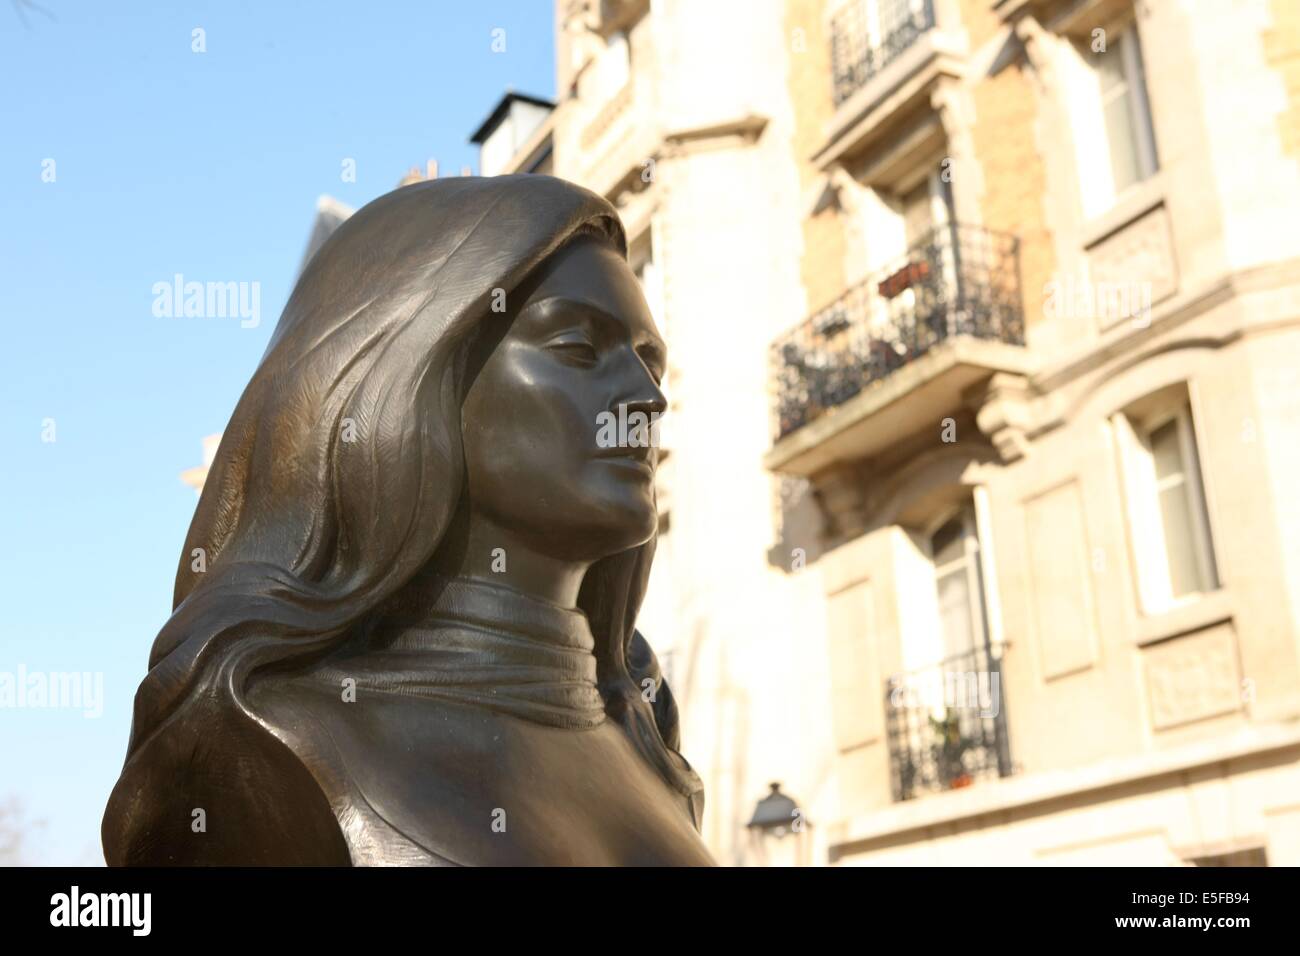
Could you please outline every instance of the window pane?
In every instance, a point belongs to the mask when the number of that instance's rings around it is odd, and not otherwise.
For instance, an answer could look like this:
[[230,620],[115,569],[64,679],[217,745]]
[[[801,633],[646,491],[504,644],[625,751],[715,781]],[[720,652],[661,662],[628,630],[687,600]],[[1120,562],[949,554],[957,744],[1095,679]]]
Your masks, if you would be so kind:
[[1157,481],[1184,474],[1184,465],[1180,446],[1177,420],[1173,420],[1152,431],[1150,435],[1150,442]]
[[1137,146],[1132,126],[1130,98],[1126,95],[1114,98],[1104,106],[1105,123],[1115,188],[1117,194],[1141,179]]
[[943,639],[943,652],[946,659],[967,652],[974,647],[974,627],[967,569],[962,565],[954,570],[939,577],[936,582]]
[[878,11],[880,27],[880,37],[882,42],[906,23],[912,13],[910,0],[875,0]]
[[1155,172],[1154,145],[1148,116],[1141,53],[1136,33],[1131,27],[1110,43],[1106,51],[1093,54],[1091,60],[1097,74],[1104,122],[1115,192],[1120,192]]
[[1159,503],[1164,533],[1172,597],[1177,597],[1204,590],[1195,551],[1196,546],[1189,500],[1189,487],[1186,482],[1180,482],[1159,492]]
[[1109,99],[1116,94],[1122,94],[1125,81],[1122,58],[1122,46],[1125,38],[1119,37],[1104,51],[1093,53],[1094,67],[1097,71],[1103,99]]
[[968,508],[946,523],[931,536],[930,549],[936,572],[936,588],[943,657],[948,659],[968,653],[983,642],[983,598],[978,571],[978,543],[973,531],[973,516]]
[[1145,80],[1145,68],[1141,45],[1138,35],[1135,30],[1126,37],[1127,51],[1130,64],[1127,75],[1133,130],[1139,146],[1140,175],[1144,178],[1153,174],[1158,166],[1149,100]]

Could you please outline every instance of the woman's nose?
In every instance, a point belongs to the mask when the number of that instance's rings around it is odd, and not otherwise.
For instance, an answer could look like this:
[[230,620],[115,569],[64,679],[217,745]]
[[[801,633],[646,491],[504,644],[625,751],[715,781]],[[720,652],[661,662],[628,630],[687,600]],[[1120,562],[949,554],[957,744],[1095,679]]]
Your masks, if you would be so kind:
[[667,401],[661,389],[638,356],[634,355],[626,367],[627,385],[621,390],[617,404],[626,406],[629,413],[635,411],[640,411],[648,415],[661,415],[667,410]]

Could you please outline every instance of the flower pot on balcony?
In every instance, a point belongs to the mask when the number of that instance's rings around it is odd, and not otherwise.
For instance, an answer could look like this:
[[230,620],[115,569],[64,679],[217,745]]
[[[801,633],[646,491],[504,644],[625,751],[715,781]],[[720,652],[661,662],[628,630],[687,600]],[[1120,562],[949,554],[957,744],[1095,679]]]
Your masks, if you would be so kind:
[[949,788],[954,790],[971,786],[974,781],[973,777],[967,772],[956,777],[949,781]]
[[921,282],[930,274],[930,264],[926,259],[914,262],[910,262],[897,270],[879,283],[878,290],[881,296],[886,299],[893,299],[907,289]]

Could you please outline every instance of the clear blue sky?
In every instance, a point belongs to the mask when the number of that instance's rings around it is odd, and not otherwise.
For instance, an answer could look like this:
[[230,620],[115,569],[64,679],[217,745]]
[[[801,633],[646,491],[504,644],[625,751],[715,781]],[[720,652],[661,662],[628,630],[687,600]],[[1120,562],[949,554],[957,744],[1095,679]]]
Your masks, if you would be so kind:
[[[223,429],[289,295],[321,194],[358,206],[391,189],[407,169],[435,156],[445,172],[478,163],[468,138],[507,88],[549,97],[554,94],[553,5],[549,0],[306,2],[243,0],[112,2],[34,0],[56,20],[29,9],[26,29],[11,0],[0,2],[0,299],[0,584],[0,672],[103,672],[104,714],[91,720],[74,711],[0,708],[0,807],[16,797],[30,823],[24,856],[31,862],[98,864],[100,814],[124,758],[133,696],[153,638],[169,613],[173,577],[196,497],[177,475],[201,460],[200,438]],[[261,325],[244,329],[237,318],[155,318],[152,287],[177,273],[196,281],[260,282]],[[206,53],[191,52],[193,29],[206,31]],[[340,177],[346,158],[356,160],[356,183]],[[492,52],[495,28],[505,29],[505,52]],[[55,442],[41,441],[44,420],[54,419]],[[54,159],[55,182],[41,181],[46,159]]]

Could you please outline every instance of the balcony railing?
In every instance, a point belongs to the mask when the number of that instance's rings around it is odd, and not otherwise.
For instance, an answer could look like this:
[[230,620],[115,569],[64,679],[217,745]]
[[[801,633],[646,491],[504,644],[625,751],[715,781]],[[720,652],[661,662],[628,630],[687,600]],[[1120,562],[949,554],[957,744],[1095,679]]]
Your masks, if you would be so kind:
[[837,107],[909,47],[923,34],[935,25],[933,0],[850,0],[849,4],[832,19],[831,31],[834,102]]
[[962,335],[1024,345],[1024,321],[1020,291],[1017,237],[950,223],[930,232],[904,255],[777,340],[772,347],[776,434],[778,440],[856,395],[866,386],[893,373],[947,339]]
[[890,678],[885,689],[886,729],[890,758],[893,799],[902,802],[923,793],[961,789],[981,779],[1009,776],[1013,771],[1007,732],[1005,691],[1001,676],[1001,648],[983,647],[949,658],[937,665]]

